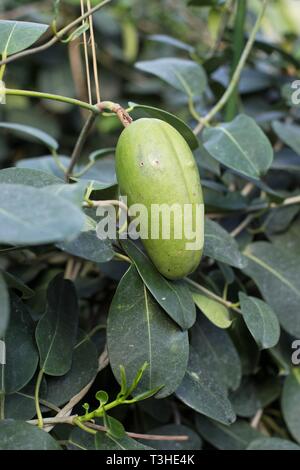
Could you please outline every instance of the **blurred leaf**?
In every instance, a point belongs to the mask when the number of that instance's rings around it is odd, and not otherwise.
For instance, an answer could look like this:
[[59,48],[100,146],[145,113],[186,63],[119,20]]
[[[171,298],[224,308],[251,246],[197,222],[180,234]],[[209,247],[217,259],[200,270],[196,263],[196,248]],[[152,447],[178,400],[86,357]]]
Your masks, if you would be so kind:
[[49,26],[45,24],[15,21],[0,20],[0,54],[4,54],[9,55],[19,52],[29,47],[39,39],[42,35],[49,27]]
[[243,317],[253,337],[261,349],[268,349],[273,347],[278,343],[280,335],[280,326],[277,317],[269,305],[257,298],[248,296],[241,292],[239,292],[239,298]]
[[203,133],[204,145],[207,150],[217,161],[230,168],[253,178],[259,179],[259,177],[267,172],[272,163],[273,157],[273,151],[270,143],[263,131],[259,128],[253,119],[248,116],[241,114],[232,121],[228,123],[218,125],[217,127],[205,129]]
[[14,276],[10,273],[6,271],[2,273],[7,285],[9,288],[18,290],[22,295],[23,300],[24,299],[28,299],[34,296],[35,295],[34,291],[24,284],[21,280]]
[[61,241],[76,236],[81,230],[84,223],[85,217],[82,211],[69,202],[53,194],[51,198],[42,190],[34,187],[12,184],[1,184],[0,221],[0,243],[12,245],[33,245],[51,243]]
[[286,145],[290,147],[300,156],[300,126],[294,124],[284,123],[279,121],[275,121],[272,125],[274,131],[277,135]]
[[300,368],[294,368],[289,376],[285,379],[282,396],[281,404],[283,416],[289,430],[291,434],[298,443],[300,443],[300,418],[299,420],[300,412]]
[[206,75],[204,69],[197,63],[191,60],[172,58],[162,58],[154,60],[135,63],[136,68],[140,70],[154,75],[160,78],[178,90],[179,90],[191,97],[201,96],[205,90],[207,83]]
[[6,349],[6,364],[1,366],[4,371],[2,387],[3,392],[7,394],[13,393],[23,388],[32,378],[36,370],[38,362],[38,355],[34,339],[34,324],[25,306],[16,296],[12,296],[11,303],[10,321],[4,338]]
[[39,129],[33,127],[15,123],[8,123],[0,122],[0,129],[6,129],[18,134],[20,133],[25,135],[30,140],[36,140],[48,147],[51,150],[57,150],[59,146],[58,142],[50,136],[45,132]]
[[54,195],[61,197],[81,208],[84,198],[85,193],[88,183],[84,181],[79,181],[81,182],[70,184],[64,184],[66,183],[50,185],[43,189],[43,191],[48,194],[50,199]]
[[77,257],[81,258],[97,263],[102,263],[110,261],[114,257],[114,253],[110,239],[99,239],[95,230],[90,230],[81,232],[79,236],[75,239],[69,242],[64,242],[57,244],[57,247],[64,251]]
[[244,256],[240,253],[238,245],[235,239],[224,229],[217,223],[213,221],[206,217],[205,222],[205,232],[204,255],[212,258],[240,269],[245,268],[247,261]]
[[47,308],[45,313],[39,321],[36,331],[36,339],[40,356],[40,367],[47,375],[61,376],[67,373],[70,369],[72,364],[73,350],[76,340],[78,324],[78,305],[76,293],[73,283],[71,281],[63,279],[62,275],[57,275],[49,286],[47,294]]
[[227,1],[225,0],[188,0],[188,5],[191,6],[197,6],[201,7],[208,6],[214,7],[217,6],[222,5]]
[[188,357],[188,339],[187,332],[182,332],[170,318],[164,313],[143,284],[134,266],[131,266],[124,276],[119,284],[111,305],[108,318],[107,333],[108,348],[111,367],[118,381],[120,382],[120,365],[124,366],[128,382],[132,382],[138,370],[145,362],[149,364],[136,391],[138,393],[146,392],[158,386],[165,386],[157,393],[156,397],[164,397],[169,395],[178,387],[185,373]]
[[248,245],[244,253],[248,260],[248,264],[244,270],[246,274],[252,278],[261,292],[265,300],[273,309],[277,315],[283,328],[291,334],[295,336],[300,336],[300,320],[299,311],[300,289],[300,258],[293,253],[288,251],[282,247],[276,246],[266,242],[258,242]]
[[22,421],[8,420],[2,420],[0,423],[0,450],[51,450],[60,450],[60,447],[56,440],[43,430]]
[[246,450],[253,450],[270,451],[274,450],[278,451],[291,450],[300,450],[300,447],[291,441],[288,440],[275,437],[262,437],[264,438],[256,439],[248,446]]
[[260,438],[262,434],[253,428],[245,421],[240,420],[229,426],[225,426],[219,423],[206,418],[200,415],[197,415],[196,420],[196,427],[201,436],[207,441],[219,450],[245,450],[253,440]]
[[1,307],[0,322],[0,338],[4,337],[8,324],[9,321],[10,311],[9,295],[5,280],[0,270],[0,303]]
[[185,139],[189,145],[192,150],[194,150],[199,147],[199,142],[197,138],[193,132],[187,124],[182,120],[176,116],[164,110],[147,105],[142,105],[130,102],[129,105],[133,107],[133,111],[138,110],[142,111],[143,116],[144,115],[163,120],[173,126]]
[[158,271],[146,255],[132,242],[123,240],[122,242],[122,246],[133,261],[138,272],[149,290],[153,296],[160,305],[177,324],[183,329],[188,329],[193,325],[196,319],[196,311],[192,297],[188,288],[183,281],[170,281],[164,278]]
[[194,47],[182,41],[170,36],[162,34],[151,34],[153,35],[148,35],[147,38],[148,40],[157,42],[173,46],[179,49],[181,49],[191,53],[194,51]]
[[193,299],[196,305],[207,318],[216,326],[223,329],[229,328],[232,322],[228,309],[223,305],[216,301],[206,296],[200,294],[196,292],[193,292]]

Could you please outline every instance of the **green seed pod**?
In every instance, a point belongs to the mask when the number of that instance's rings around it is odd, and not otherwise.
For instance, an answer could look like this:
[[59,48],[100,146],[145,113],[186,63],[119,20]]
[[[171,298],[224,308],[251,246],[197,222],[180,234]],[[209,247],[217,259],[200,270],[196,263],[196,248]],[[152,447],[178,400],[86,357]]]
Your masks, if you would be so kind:
[[121,134],[117,145],[116,156],[116,170],[121,196],[127,196],[130,217],[134,215],[130,212],[134,204],[141,204],[147,209],[146,213],[136,212],[142,224],[147,225],[147,236],[141,234],[141,239],[150,258],[159,271],[166,277],[170,279],[179,279],[184,277],[195,270],[200,261],[202,253],[204,236],[204,216],[202,190],[197,166],[192,153],[186,141],[176,129],[162,120],[150,118],[144,118],[135,121],[126,128]]

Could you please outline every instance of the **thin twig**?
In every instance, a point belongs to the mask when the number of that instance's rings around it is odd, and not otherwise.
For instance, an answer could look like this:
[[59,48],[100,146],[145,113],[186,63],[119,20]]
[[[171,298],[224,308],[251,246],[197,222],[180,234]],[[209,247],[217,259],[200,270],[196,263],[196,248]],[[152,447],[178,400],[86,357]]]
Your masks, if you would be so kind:
[[82,150],[87,138],[90,131],[94,124],[96,117],[97,116],[93,113],[92,112],[86,121],[77,141],[71,157],[70,163],[68,168],[65,174],[65,178],[66,182],[69,182],[70,177],[72,174],[74,168],[78,160],[81,155]]
[[[92,95],[91,86],[90,69],[88,53],[87,40],[87,35],[85,30],[83,34],[84,46],[84,55],[85,59],[86,75],[87,84],[88,96],[89,103],[92,104]],[[84,4],[84,0],[81,0],[81,14],[84,15],[85,11]]]
[[207,289],[203,286],[188,278],[185,278],[185,281],[198,290],[199,290],[211,298],[215,300],[226,307],[240,314],[242,313],[240,309],[237,307],[231,302],[224,299],[208,289]]
[[[94,76],[96,95],[96,99],[98,103],[101,101],[100,94],[100,89],[98,73],[97,60],[96,48],[94,31],[93,22],[93,17],[91,14],[89,17],[90,33],[90,37],[92,50],[93,64]],[[87,5],[88,11],[91,11],[91,4],[90,0],[87,0]]]
[[224,107],[235,88],[240,78],[241,73],[245,65],[253,45],[263,17],[267,6],[268,0],[262,0],[262,5],[261,9],[243,52],[230,82],[225,92],[221,98],[217,103],[207,114],[195,128],[193,133],[196,135],[200,133],[205,125],[207,125],[216,114]]
[[61,40],[65,34],[79,24],[84,20],[104,6],[113,0],[105,0],[94,7],[89,11],[84,14],[59,31],[53,38],[46,43],[40,46],[26,50],[16,54],[10,56],[5,59],[0,61],[0,66],[1,66],[30,55],[45,51],[46,50]]

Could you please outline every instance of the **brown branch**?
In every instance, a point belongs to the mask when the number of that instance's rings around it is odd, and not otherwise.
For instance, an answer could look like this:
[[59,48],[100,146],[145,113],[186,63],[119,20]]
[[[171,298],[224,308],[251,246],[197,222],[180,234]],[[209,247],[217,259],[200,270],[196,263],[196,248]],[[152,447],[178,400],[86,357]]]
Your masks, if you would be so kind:
[[[190,437],[186,435],[163,435],[147,434],[143,434],[131,432],[126,432],[126,434],[130,437],[137,439],[153,440],[158,441],[187,441]],[[94,429],[103,432],[107,432],[107,428],[105,426],[97,425],[93,423],[88,423],[88,422],[84,425],[92,429]]]
[[128,127],[132,122],[133,120],[127,111],[121,106],[117,103],[113,103],[108,101],[104,101],[96,104],[96,106],[99,110],[101,112],[108,110],[116,114],[119,119],[124,126],[124,127]]

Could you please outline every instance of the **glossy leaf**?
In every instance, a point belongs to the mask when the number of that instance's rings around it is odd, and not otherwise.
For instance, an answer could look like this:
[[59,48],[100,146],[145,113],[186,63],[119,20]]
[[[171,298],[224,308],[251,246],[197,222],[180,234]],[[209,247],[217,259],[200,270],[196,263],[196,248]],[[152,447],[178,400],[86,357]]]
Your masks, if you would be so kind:
[[72,364],[73,350],[76,340],[78,324],[78,305],[76,293],[73,283],[71,281],[63,279],[62,275],[57,275],[49,286],[47,294],[47,308],[45,313],[39,321],[36,331],[36,339],[40,356],[40,368],[48,375],[60,376],[66,374],[70,369]]
[[257,298],[248,296],[241,292],[240,291],[239,296],[243,317],[252,335],[261,349],[268,349],[275,346],[278,343],[280,335],[280,326],[277,317],[269,305]]
[[123,240],[122,245],[134,263],[138,272],[149,290],[153,296],[160,305],[168,314],[181,328],[186,329],[190,328],[194,323],[196,319],[196,312],[193,300],[189,290],[185,283],[182,281],[169,281],[160,274],[146,255],[132,242]]
[[259,128],[253,119],[245,115],[239,115],[232,121],[228,123],[219,125],[213,128],[205,129],[203,133],[204,145],[208,152],[218,161],[224,165],[242,174],[258,179],[262,175],[266,173],[272,163],[273,157],[273,151],[270,143],[263,131]]
[[163,397],[171,394],[178,386],[183,378],[186,369],[188,357],[188,337],[186,331],[181,331],[177,326],[163,311],[155,301],[141,280],[135,268],[131,266],[122,279],[118,287],[110,308],[107,329],[107,338],[110,363],[115,376],[120,383],[120,365],[124,366],[128,382],[132,382],[139,368],[147,361],[148,367],[143,374],[142,378],[136,393],[146,392],[158,386],[163,386],[162,390],[158,392],[157,397]]

